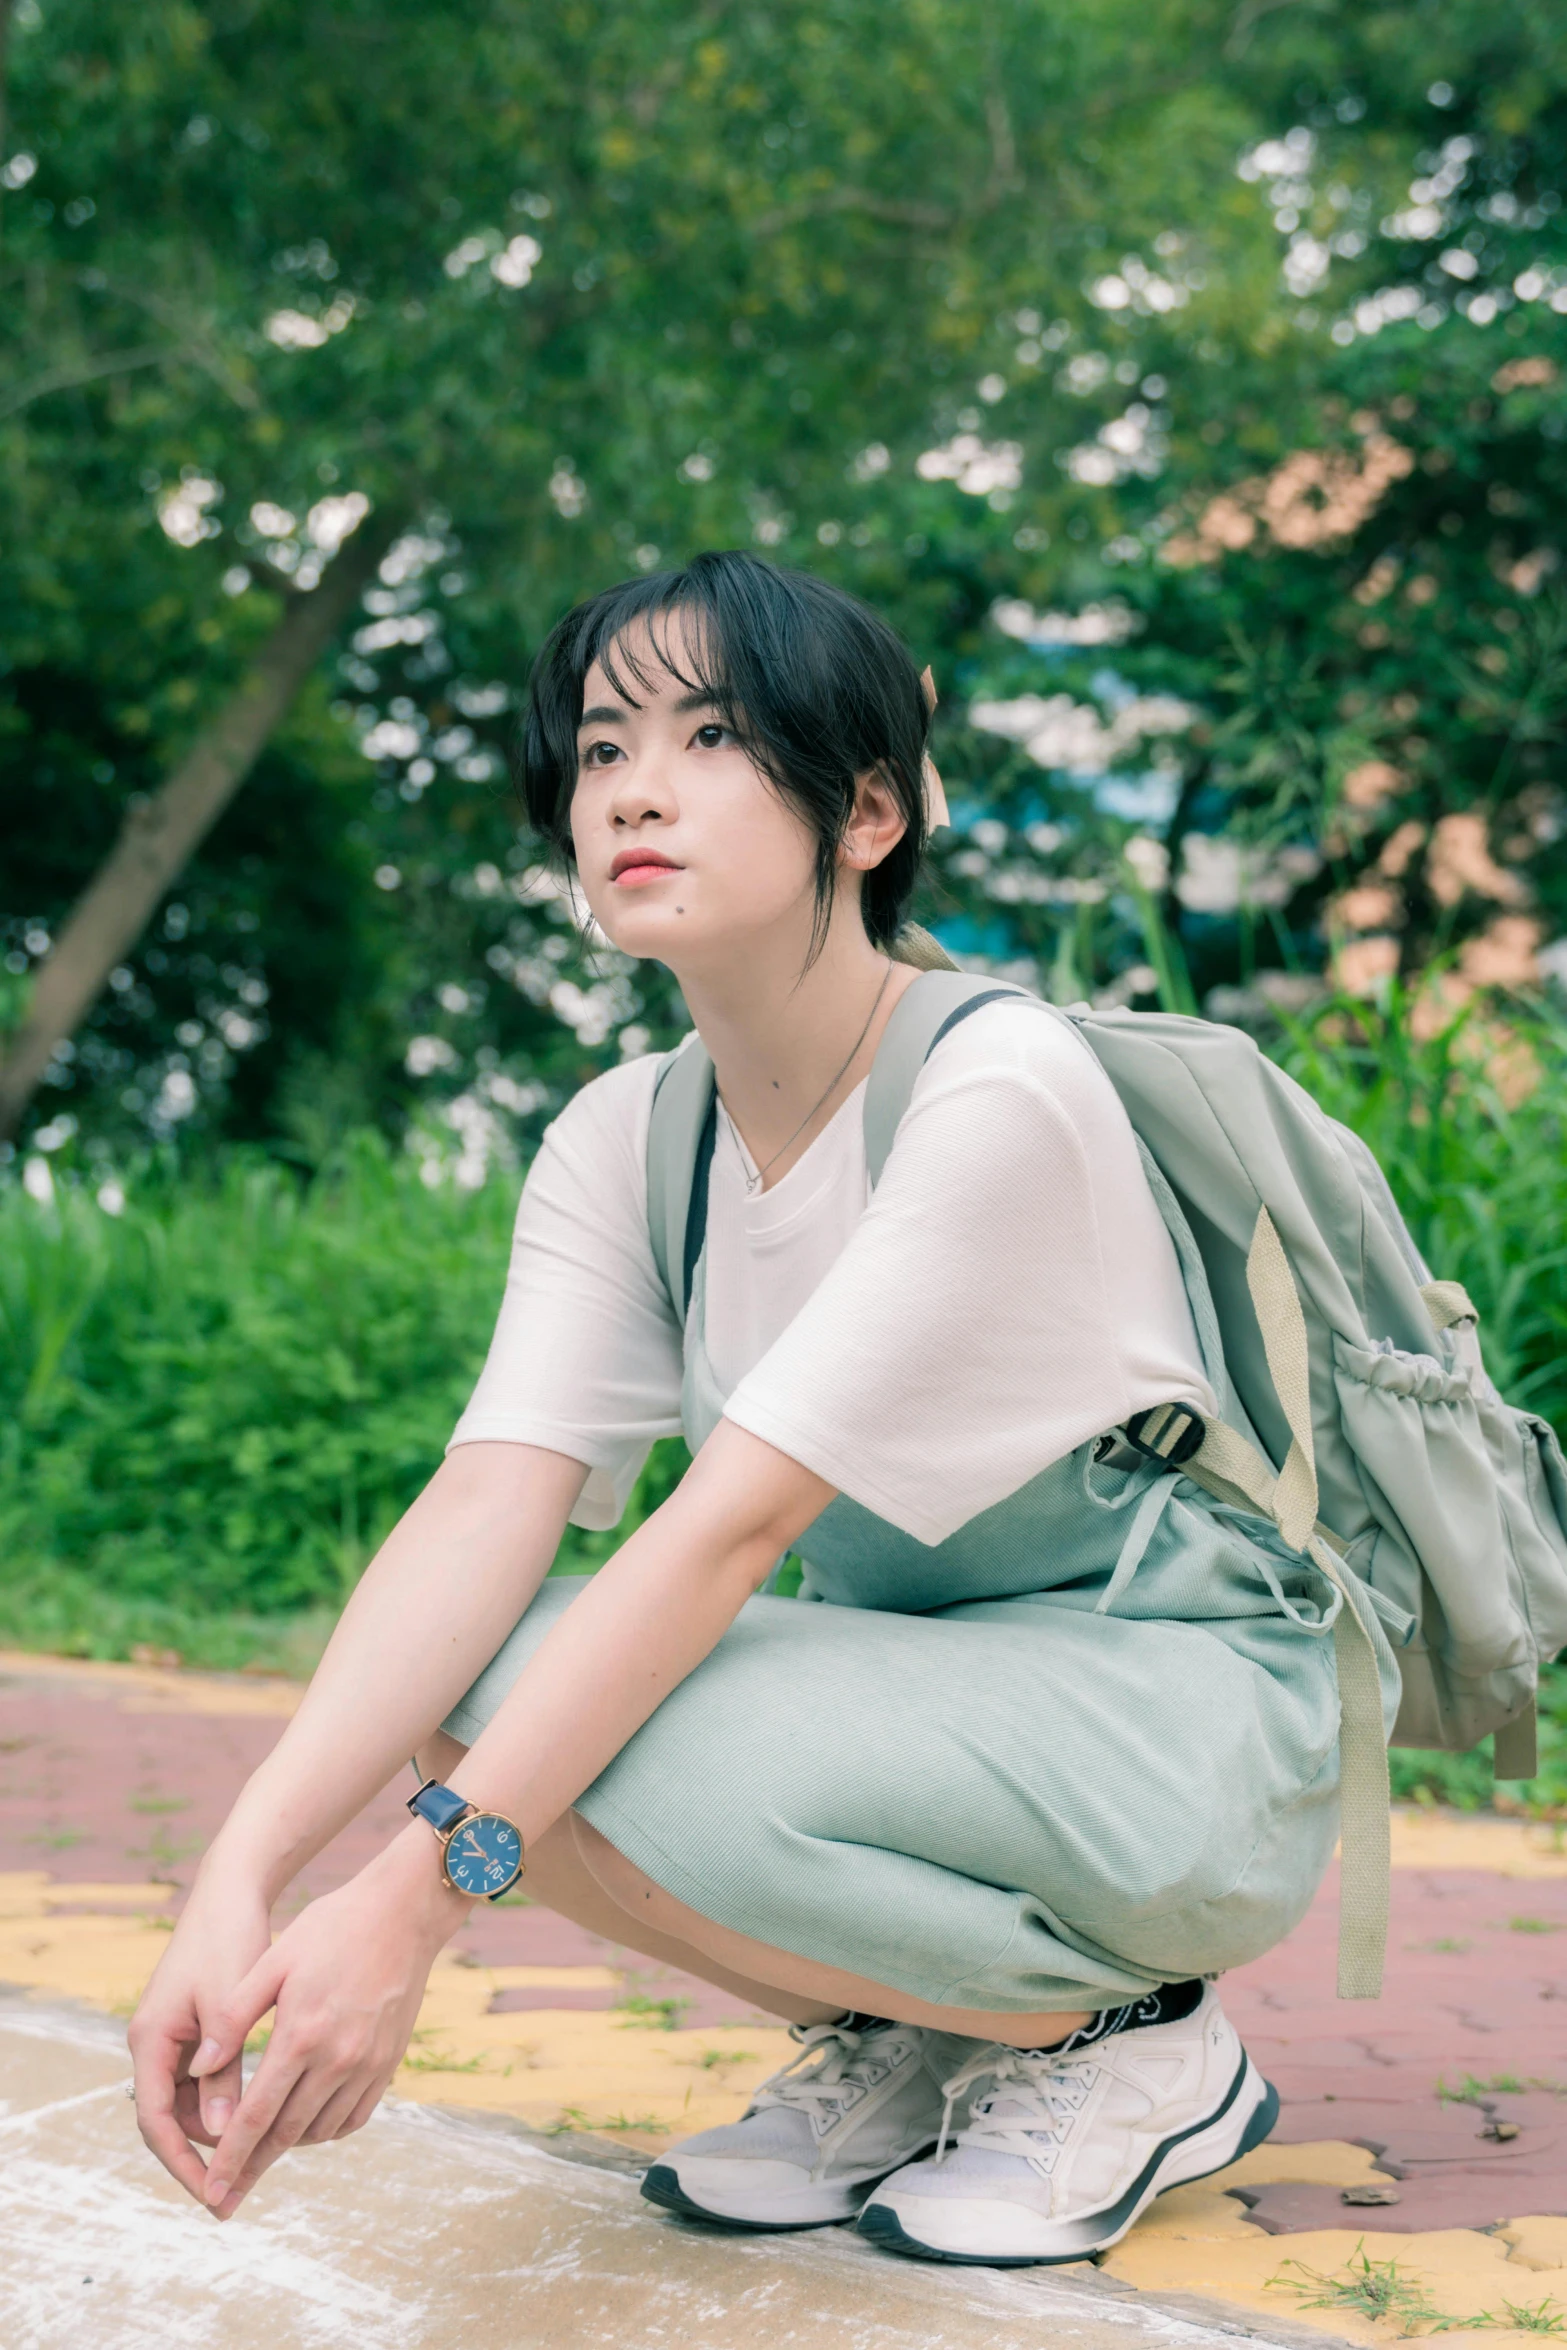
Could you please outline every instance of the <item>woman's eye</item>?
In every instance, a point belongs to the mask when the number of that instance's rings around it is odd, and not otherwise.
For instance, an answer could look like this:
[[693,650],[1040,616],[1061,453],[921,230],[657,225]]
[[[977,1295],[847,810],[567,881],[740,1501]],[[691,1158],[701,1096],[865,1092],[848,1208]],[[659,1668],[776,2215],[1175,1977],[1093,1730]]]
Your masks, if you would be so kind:
[[721,747],[731,731],[718,722],[710,722],[700,727],[696,732],[694,739],[701,748],[712,749]]
[[608,765],[618,755],[619,746],[609,741],[600,741],[587,746],[582,753],[581,762],[584,767],[595,767]]

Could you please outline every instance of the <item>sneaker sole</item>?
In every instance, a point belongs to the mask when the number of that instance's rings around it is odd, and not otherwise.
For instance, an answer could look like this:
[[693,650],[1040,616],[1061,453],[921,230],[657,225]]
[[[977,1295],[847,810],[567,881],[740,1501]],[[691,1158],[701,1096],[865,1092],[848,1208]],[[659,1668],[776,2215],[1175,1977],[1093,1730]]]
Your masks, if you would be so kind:
[[[819,2211],[808,2217],[763,2216],[721,2211],[695,2201],[684,2189],[674,2164],[655,2163],[644,2176],[640,2189],[644,2199],[685,2219],[742,2232],[789,2232],[853,2223],[866,2198],[889,2172],[866,2178],[844,2191],[848,2199],[844,2207],[834,2211]],[[932,2151],[937,2141],[933,2139],[905,2160],[919,2160]]]
[[[859,2215],[858,2230],[874,2243],[907,2256],[964,2265],[1007,2266],[1050,2265],[1078,2261],[1109,2248],[1128,2232],[1145,2208],[1163,2191],[1202,2179],[1228,2166],[1267,2138],[1278,2119],[1279,2096],[1245,2056],[1225,2097],[1213,2113],[1162,2143],[1134,2182],[1114,2204],[1050,2230],[1053,2248],[1037,2252],[992,2254],[956,2251],[929,2245],[910,2235],[890,2206],[872,2204]],[[1236,2130],[1236,2107],[1245,2110],[1252,2088],[1258,2093],[1244,2124]]]

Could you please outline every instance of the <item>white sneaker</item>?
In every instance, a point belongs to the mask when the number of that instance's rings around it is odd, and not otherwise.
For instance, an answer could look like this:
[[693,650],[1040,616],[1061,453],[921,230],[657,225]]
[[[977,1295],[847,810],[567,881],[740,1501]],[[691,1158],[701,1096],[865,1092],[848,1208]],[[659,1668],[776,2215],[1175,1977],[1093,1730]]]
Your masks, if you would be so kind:
[[738,2227],[772,2229],[819,2226],[853,2219],[873,2183],[936,2144],[951,2099],[944,2100],[943,2080],[977,2048],[974,2040],[879,2020],[854,2029],[846,2023],[793,2028],[800,2053],[758,2090],[742,2120],[697,2134],[660,2157],[643,2179],[642,2194],[665,2209]]
[[1278,2115],[1278,2095],[1253,2067],[1210,1986],[1185,2020],[1122,2029],[1075,2052],[1020,2052],[991,2043],[946,2083],[949,2098],[957,2099],[988,2071],[994,2085],[975,2099],[948,2152],[945,2126],[936,2159],[915,2162],[883,2180],[859,2215],[860,2231],[886,2248],[918,2257],[999,2265],[1073,2261],[1118,2242],[1158,2193],[1219,2171],[1268,2135]]

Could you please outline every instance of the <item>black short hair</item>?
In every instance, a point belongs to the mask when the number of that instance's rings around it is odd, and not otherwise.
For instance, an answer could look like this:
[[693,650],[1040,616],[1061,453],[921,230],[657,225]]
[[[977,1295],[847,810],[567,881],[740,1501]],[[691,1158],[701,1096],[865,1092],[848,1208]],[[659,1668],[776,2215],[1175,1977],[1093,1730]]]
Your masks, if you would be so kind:
[[[683,568],[623,581],[576,606],[551,632],[532,670],[522,736],[521,793],[530,822],[564,860],[571,862],[570,807],[578,776],[578,738],[587,672],[596,660],[630,701],[648,677],[623,640],[634,623],[648,624],[657,660],[684,688],[709,695],[759,768],[811,828],[817,843],[815,953],[833,903],[838,849],[852,811],[856,775],[878,769],[897,799],[907,830],[889,854],[863,877],[864,926],[873,943],[887,949],[897,936],[918,876],[927,836],[922,772],[930,719],[920,675],[904,642],[880,616],[853,596],[807,573],[772,565],[742,551],[704,552]],[[678,613],[695,621],[677,648],[658,622]]]

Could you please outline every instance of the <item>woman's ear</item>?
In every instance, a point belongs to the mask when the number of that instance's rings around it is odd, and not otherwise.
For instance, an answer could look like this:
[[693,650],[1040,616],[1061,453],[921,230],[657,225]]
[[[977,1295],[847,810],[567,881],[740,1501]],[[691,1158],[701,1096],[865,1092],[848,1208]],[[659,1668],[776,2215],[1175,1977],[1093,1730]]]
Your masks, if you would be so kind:
[[856,778],[854,807],[840,844],[840,862],[852,869],[869,872],[882,862],[903,836],[908,827],[896,795],[880,769],[870,769]]

